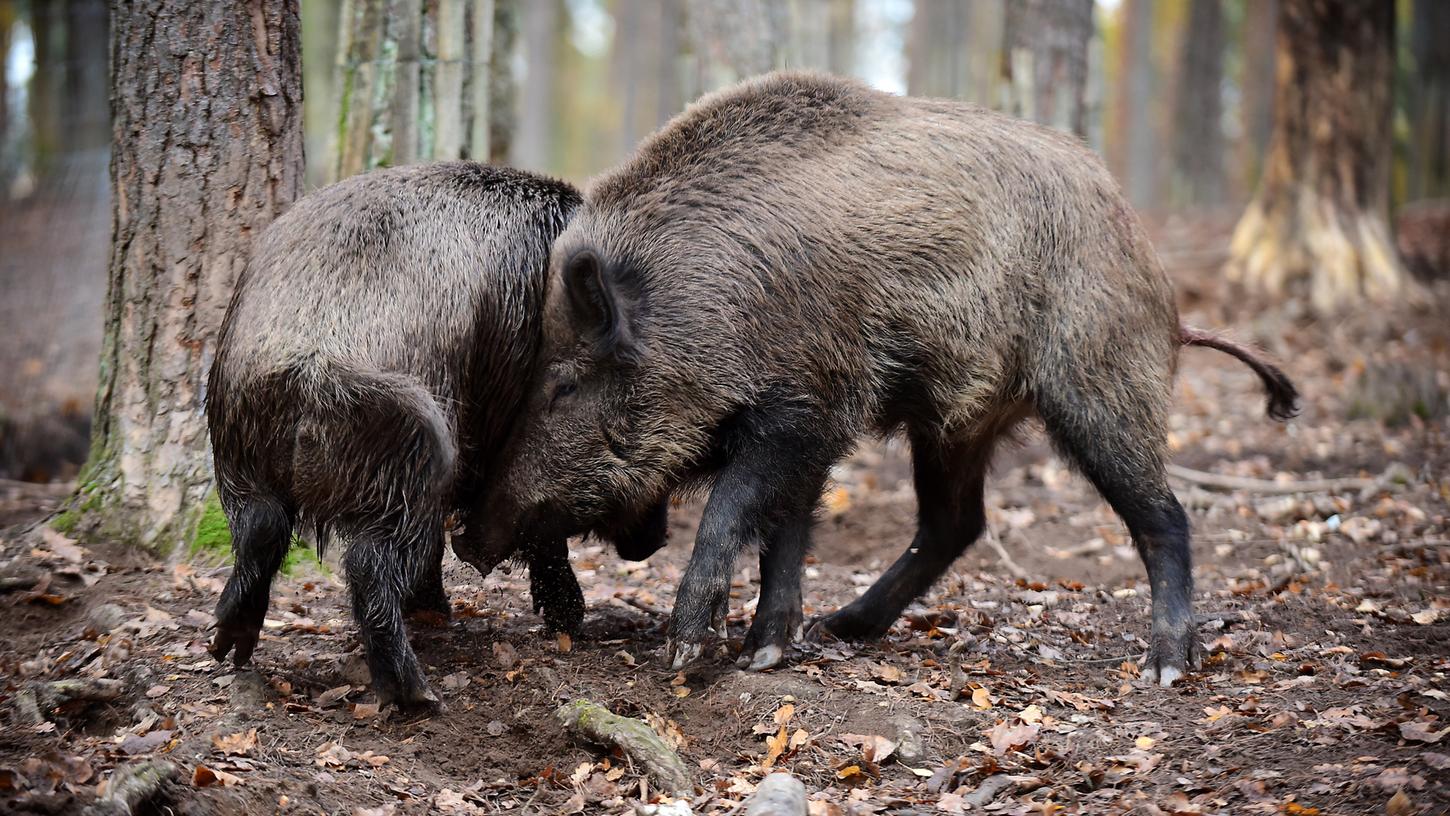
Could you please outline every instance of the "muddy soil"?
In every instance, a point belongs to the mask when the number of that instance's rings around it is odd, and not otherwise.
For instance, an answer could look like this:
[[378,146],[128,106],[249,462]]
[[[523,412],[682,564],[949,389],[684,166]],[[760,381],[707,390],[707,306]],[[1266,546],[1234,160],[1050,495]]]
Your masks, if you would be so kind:
[[[1296,321],[1221,290],[1214,243],[1169,254],[1189,322],[1228,327],[1282,356],[1306,395],[1303,415],[1286,426],[1267,421],[1254,377],[1232,360],[1204,349],[1184,352],[1171,435],[1178,465],[1252,481],[1231,490],[1207,486],[1191,472],[1174,484],[1192,516],[1201,635],[1209,656],[1203,669],[1169,690],[1140,681],[1135,664],[1149,627],[1146,577],[1121,523],[1032,429],[998,457],[989,489],[991,541],[981,541],[877,644],[801,644],[782,669],[748,674],[733,665],[757,592],[754,557],[740,559],[728,643],[695,669],[670,672],[660,656],[674,588],[689,557],[699,502],[676,507],[670,545],[647,563],[633,565],[586,541],[572,555],[590,607],[584,634],[570,641],[550,636],[530,608],[523,569],[484,577],[451,561],[452,620],[415,626],[413,641],[447,709],[424,719],[389,716],[374,706],[339,578],[307,566],[279,579],[253,670],[240,672],[207,656],[211,612],[228,567],[179,561],[162,564],[98,540],[75,543],[26,528],[57,502],[56,494],[9,486],[2,502],[5,576],[23,575],[0,600],[0,809],[10,812],[76,813],[142,766],[173,773],[137,813],[631,813],[641,799],[661,801],[629,758],[577,740],[553,716],[560,703],[582,697],[647,721],[677,746],[697,784],[693,813],[730,813],[769,769],[792,771],[809,789],[812,813],[1444,813],[1450,806],[1450,443],[1444,408],[1450,381],[1450,327],[1430,314],[1362,315],[1328,325]],[[829,612],[862,592],[911,540],[915,515],[908,454],[900,442],[868,443],[841,467],[823,506],[805,583],[807,615]],[[62,680],[108,681],[110,699],[45,706],[44,690]],[[1358,480],[1297,491],[1260,485],[1328,479]]]

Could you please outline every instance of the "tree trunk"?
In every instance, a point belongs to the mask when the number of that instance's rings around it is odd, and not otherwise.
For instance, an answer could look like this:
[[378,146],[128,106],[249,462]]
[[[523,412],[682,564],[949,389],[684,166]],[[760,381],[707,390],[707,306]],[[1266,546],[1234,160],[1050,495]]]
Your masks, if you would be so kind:
[[517,0],[497,0],[494,4],[493,37],[488,74],[489,111],[488,116],[489,138],[489,152],[486,160],[493,163],[506,163],[510,158],[517,124],[517,81],[513,68],[519,26]]
[[1406,281],[1387,228],[1394,13],[1392,0],[1280,0],[1274,129],[1259,191],[1238,224],[1231,242],[1229,276],[1276,296],[1306,294],[1314,311],[1325,315],[1350,305],[1390,301],[1402,293]]
[[1093,0],[1007,0],[1001,53],[1002,109],[1010,114],[1086,137],[1085,95],[1088,71],[1088,46],[1093,30]]
[[464,0],[437,0],[437,65],[435,77],[434,134],[433,159],[456,159],[460,157],[464,141],[463,110],[463,89],[466,29]]
[[495,6],[494,0],[473,0],[471,11],[470,72],[471,113],[468,157],[481,162],[488,162],[490,154],[490,127],[491,115],[489,94],[491,85],[492,53],[494,34]]
[[1415,71],[1411,89],[1409,199],[1414,199],[1450,196],[1450,4],[1442,0],[1416,0],[1411,34]]
[[1181,207],[1214,208],[1222,204],[1224,172],[1221,93],[1225,36],[1221,0],[1191,0],[1189,12],[1182,32],[1173,123],[1174,141],[1174,203]]
[[834,74],[843,75],[852,75],[855,71],[855,0],[828,0],[829,4],[828,14],[827,69]]
[[522,5],[522,24],[525,55],[525,74],[522,91],[525,102],[520,109],[518,139],[514,146],[514,164],[524,169],[535,171],[547,171],[553,161],[555,88],[555,55],[559,18],[559,0],[532,0]]
[[1235,176],[1238,186],[1237,192],[1245,198],[1252,192],[1262,173],[1263,160],[1272,130],[1277,21],[1278,17],[1277,0],[1262,0],[1245,4],[1240,35],[1242,73],[1239,80],[1242,101],[1241,114],[1243,133],[1239,149]]
[[393,9],[396,62],[390,116],[391,144],[391,165],[404,165],[417,161],[420,155],[419,135],[418,128],[421,116],[419,95],[421,84],[421,44],[422,0],[396,0]]
[[299,21],[296,2],[256,0],[246,3],[199,3],[192,0],[135,0],[114,5],[111,33],[113,231],[106,324],[91,454],[73,512],[99,533],[162,553],[190,539],[200,521],[212,478],[202,406],[205,380],[223,313],[258,232],[299,195],[303,174]]
[[384,0],[348,0],[345,4],[340,27],[346,46],[339,49],[342,61],[341,106],[337,179],[346,178],[368,170],[372,163],[372,127],[375,115],[374,92],[379,73],[377,64],[385,25]]
[[1153,116],[1153,65],[1152,54],[1153,0],[1126,0],[1122,9],[1123,30],[1120,39],[1118,86],[1114,115],[1114,125],[1116,146],[1114,168],[1125,189],[1132,204],[1140,210],[1151,210],[1157,206],[1155,131]]
[[702,93],[781,67],[790,39],[785,5],[764,0],[689,0],[687,23],[701,87],[695,90]]

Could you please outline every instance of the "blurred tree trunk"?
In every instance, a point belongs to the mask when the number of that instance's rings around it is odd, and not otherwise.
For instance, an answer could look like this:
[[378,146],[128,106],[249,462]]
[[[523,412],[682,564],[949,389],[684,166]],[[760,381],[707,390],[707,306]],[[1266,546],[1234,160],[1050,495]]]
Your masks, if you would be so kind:
[[421,50],[422,0],[395,0],[392,11],[396,49],[396,63],[390,114],[391,144],[391,165],[404,165],[417,161],[420,155],[419,129],[421,114],[419,97],[421,86]]
[[1406,278],[1396,256],[1387,225],[1393,56],[1394,7],[1391,0],[1280,0],[1274,128],[1259,190],[1235,230],[1230,251],[1229,276],[1276,296],[1307,294],[1312,310],[1324,315],[1351,305],[1392,300],[1402,292]]
[[1414,5],[1414,15],[1411,34],[1415,67],[1414,80],[1411,84],[1409,199],[1450,196],[1450,3],[1443,0],[1417,0]]
[[307,159],[306,181],[307,187],[318,187],[330,183],[337,168],[338,124],[339,35],[342,9],[338,0],[301,0],[302,32],[302,50],[307,56],[304,65],[304,134]]
[[471,112],[468,156],[477,161],[486,162],[490,161],[490,131],[492,114],[489,97],[492,80],[492,52],[494,36],[495,0],[473,0],[470,12],[470,79]]
[[1174,136],[1174,203],[1178,206],[1214,208],[1222,204],[1224,174],[1221,90],[1223,79],[1223,59],[1225,35],[1221,0],[1191,0],[1180,41],[1177,89],[1174,100],[1175,109],[1172,124]]
[[437,61],[434,86],[434,138],[432,155],[434,159],[457,159],[461,154],[464,142],[463,111],[463,96],[466,25],[464,0],[436,0],[437,6]]
[[657,128],[684,108],[684,87],[680,77],[682,26],[682,0],[661,0],[659,45],[655,55],[655,85],[658,90],[653,126]]
[[546,171],[553,161],[555,88],[555,55],[560,19],[559,0],[531,0],[522,4],[522,30],[525,65],[525,74],[522,86],[517,139],[513,146],[513,164],[527,170]]
[[519,31],[518,0],[495,0],[488,80],[489,109],[488,114],[489,138],[489,153],[486,160],[495,163],[507,163],[511,155],[517,126],[518,105],[517,81],[513,66]]
[[688,0],[687,23],[692,51],[697,59],[698,95],[783,66],[790,42],[789,9],[785,4],[768,0]]
[[192,0],[137,0],[113,4],[111,55],[113,227],[106,323],[91,452],[74,508],[90,530],[162,553],[194,535],[212,483],[202,406],[205,378],[224,311],[257,234],[299,194],[303,175],[299,21],[296,1],[254,0],[249,3],[199,3]]
[[372,142],[372,129],[375,113],[374,91],[379,72],[378,61],[385,27],[384,0],[345,0],[341,17],[339,55],[341,69],[338,164],[334,179],[343,179],[367,170],[371,166]]
[[969,66],[973,49],[967,47],[969,18],[973,13],[973,6],[952,0],[917,0],[909,31],[907,88],[910,95],[949,98],[967,98]]
[[641,87],[644,83],[644,67],[648,55],[644,53],[652,39],[645,34],[647,12],[644,0],[616,0],[613,10],[615,24],[614,41],[611,56],[611,68],[614,102],[619,112],[618,137],[615,155],[621,157],[628,155],[642,134],[640,126]]
[[1243,135],[1240,141],[1236,177],[1239,181],[1239,193],[1246,196],[1252,191],[1262,173],[1263,158],[1272,132],[1278,0],[1261,0],[1245,4],[1240,38],[1242,53],[1239,86],[1241,90]]
[[855,71],[855,51],[856,47],[855,26],[856,0],[826,0],[829,4],[828,13],[827,55],[826,66],[830,72],[839,75],[852,75]]
[[1114,121],[1118,151],[1114,166],[1132,204],[1140,210],[1151,210],[1157,206],[1155,169],[1157,165],[1155,132],[1152,114],[1153,96],[1153,62],[1152,58],[1153,0],[1126,0],[1122,9],[1122,30]]
[[1001,109],[1013,115],[1073,133],[1081,137],[1086,137],[1086,116],[1085,95],[1088,72],[1088,46],[1093,30],[1093,0],[1007,0],[1002,45],[1000,53]]

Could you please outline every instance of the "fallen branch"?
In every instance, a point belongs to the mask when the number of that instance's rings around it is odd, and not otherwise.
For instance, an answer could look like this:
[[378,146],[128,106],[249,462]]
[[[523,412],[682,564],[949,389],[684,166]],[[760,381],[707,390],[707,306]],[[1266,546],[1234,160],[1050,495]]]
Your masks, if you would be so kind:
[[1169,463],[1166,470],[1170,476],[1197,485],[1226,490],[1239,490],[1256,493],[1277,494],[1324,492],[1331,493],[1362,490],[1375,486],[1377,480],[1353,477],[1345,478],[1282,482],[1224,475],[1200,471]]
[[557,719],[568,729],[597,744],[618,747],[630,758],[642,766],[658,786],[675,796],[687,796],[693,794],[693,785],[683,762],[677,753],[646,723],[640,720],[616,715],[603,706],[587,700],[576,699],[560,707],[556,712]]
[[776,772],[766,776],[744,803],[742,812],[742,816],[808,816],[807,792],[803,783],[787,772]]
[[78,678],[39,684],[33,686],[37,701],[43,709],[49,710],[68,703],[77,701],[94,702],[109,702],[118,699],[124,690],[124,682],[118,679],[100,679]]
[[89,816],[125,816],[142,811],[143,805],[159,797],[165,784],[177,775],[177,767],[167,760],[152,760],[118,770],[112,776],[107,786],[105,794],[84,811]]

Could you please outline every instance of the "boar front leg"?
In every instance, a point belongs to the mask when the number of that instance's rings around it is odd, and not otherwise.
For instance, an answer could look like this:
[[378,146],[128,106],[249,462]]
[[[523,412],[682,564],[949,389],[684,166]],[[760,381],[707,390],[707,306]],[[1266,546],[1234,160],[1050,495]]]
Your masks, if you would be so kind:
[[[732,572],[738,555],[749,543],[760,547],[769,576],[763,576],[761,602],[746,645],[755,653],[770,647],[782,652],[800,617],[799,574],[809,536],[799,533],[802,522],[807,526],[831,463],[840,457],[842,446],[825,440],[754,432],[743,433],[733,458],[720,470],[703,514],[691,559],[678,589],[670,624],[666,655],[675,669],[681,669],[702,654],[711,631],[724,637]],[[760,669],[777,663],[780,655],[767,652]],[[820,427],[817,423],[790,423],[795,427]]]

